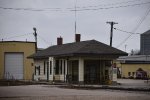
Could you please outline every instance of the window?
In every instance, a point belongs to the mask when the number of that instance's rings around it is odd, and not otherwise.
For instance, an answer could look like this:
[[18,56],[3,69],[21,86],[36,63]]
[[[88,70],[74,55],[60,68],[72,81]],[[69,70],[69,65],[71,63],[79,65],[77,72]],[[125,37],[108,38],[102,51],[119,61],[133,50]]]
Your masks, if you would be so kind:
[[46,64],[44,60],[44,76],[46,72]]
[[36,67],[35,65],[35,70],[34,74],[36,75]]
[[60,60],[60,74],[62,74],[62,60]]
[[110,67],[111,65],[111,61],[105,61],[105,66]]
[[59,60],[56,60],[56,66],[55,73],[58,74],[59,74]]
[[66,64],[64,59],[64,76],[65,74],[65,64]]
[[134,76],[135,72],[132,72],[132,76]]
[[40,74],[40,65],[38,68],[39,76]]
[[131,74],[131,72],[128,72],[128,76],[132,75]]

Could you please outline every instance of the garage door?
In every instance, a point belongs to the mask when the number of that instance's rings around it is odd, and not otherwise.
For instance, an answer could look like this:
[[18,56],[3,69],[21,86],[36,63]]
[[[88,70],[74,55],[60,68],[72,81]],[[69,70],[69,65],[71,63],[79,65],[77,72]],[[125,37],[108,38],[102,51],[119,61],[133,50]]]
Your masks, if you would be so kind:
[[15,79],[23,79],[23,53],[5,53],[5,78],[10,79],[14,78]]

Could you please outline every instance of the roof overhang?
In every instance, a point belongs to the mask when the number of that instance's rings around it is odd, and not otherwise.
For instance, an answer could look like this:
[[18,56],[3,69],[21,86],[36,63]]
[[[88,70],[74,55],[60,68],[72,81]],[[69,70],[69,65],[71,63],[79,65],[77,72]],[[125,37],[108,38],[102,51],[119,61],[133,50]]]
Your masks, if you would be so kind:
[[36,56],[32,55],[34,56],[30,56],[27,58],[34,59],[46,59],[50,57],[97,57],[106,58],[115,59],[119,57],[120,56],[124,56],[128,54],[121,55],[123,54],[105,54],[91,53],[69,53],[67,54],[62,54],[52,55],[40,56]]

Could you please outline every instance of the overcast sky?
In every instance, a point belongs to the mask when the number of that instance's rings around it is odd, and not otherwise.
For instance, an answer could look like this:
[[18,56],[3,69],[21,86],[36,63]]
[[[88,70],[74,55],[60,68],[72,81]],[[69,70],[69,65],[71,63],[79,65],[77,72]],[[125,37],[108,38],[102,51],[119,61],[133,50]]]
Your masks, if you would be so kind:
[[[75,13],[74,9],[76,0],[0,0],[0,39],[6,41],[13,41],[11,40],[20,41],[26,41],[26,39],[29,41],[34,41],[33,31],[33,27],[37,27],[38,39],[38,48],[46,48],[51,45],[56,45],[56,40],[59,36],[63,37],[63,42],[66,43],[74,42],[74,38],[75,30],[74,26],[75,18]],[[108,21],[113,21],[119,23],[114,25],[115,28],[120,29],[124,31],[136,33],[142,33],[150,29],[150,0],[77,0],[76,4],[77,8],[76,14],[77,28],[77,33],[81,34],[81,41],[94,39],[109,45],[110,39],[110,25],[105,23]],[[125,51],[125,46],[126,44],[126,51],[129,52],[133,49],[140,49],[140,34],[133,34],[122,32],[118,30],[114,30],[113,41],[113,47],[120,49]],[[123,41],[127,38],[128,38],[124,43]]]

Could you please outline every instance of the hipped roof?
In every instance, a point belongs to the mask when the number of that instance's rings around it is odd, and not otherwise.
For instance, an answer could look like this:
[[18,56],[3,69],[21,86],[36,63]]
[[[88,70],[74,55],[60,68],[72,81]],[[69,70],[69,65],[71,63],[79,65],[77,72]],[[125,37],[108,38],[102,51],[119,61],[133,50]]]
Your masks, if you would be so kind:
[[56,57],[67,56],[89,56],[93,55],[97,56],[104,55],[111,55],[124,56],[128,54],[124,52],[115,48],[109,46],[105,44],[95,40],[90,40],[86,41],[76,42],[70,43],[59,45],[57,45],[51,46],[44,50],[36,53],[28,57],[29,58],[46,58],[52,56]]

